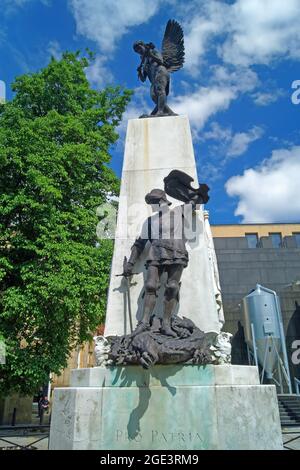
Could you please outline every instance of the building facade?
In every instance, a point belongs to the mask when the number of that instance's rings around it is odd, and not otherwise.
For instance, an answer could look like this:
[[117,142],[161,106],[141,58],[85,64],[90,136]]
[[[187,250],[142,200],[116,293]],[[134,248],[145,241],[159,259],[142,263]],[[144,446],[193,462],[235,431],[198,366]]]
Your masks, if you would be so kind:
[[295,341],[300,340],[300,224],[261,224],[211,225],[218,264],[225,318],[224,330],[233,334],[232,345],[232,362],[238,364],[246,364],[248,360],[245,342],[243,336],[242,313],[242,299],[258,284],[276,291],[280,299],[284,327],[286,338],[288,356],[290,363],[290,370],[292,377],[300,378],[300,367],[292,362],[291,358],[294,351]]

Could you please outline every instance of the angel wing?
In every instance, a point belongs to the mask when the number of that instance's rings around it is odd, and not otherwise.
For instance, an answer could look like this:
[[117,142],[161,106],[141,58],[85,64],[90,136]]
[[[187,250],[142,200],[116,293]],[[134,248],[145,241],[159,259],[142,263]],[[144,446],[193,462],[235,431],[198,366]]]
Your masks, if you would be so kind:
[[169,72],[173,72],[179,70],[183,66],[185,53],[184,50],[184,38],[183,31],[180,25],[177,21],[173,20],[169,20],[167,24],[162,43],[162,54],[165,66]]

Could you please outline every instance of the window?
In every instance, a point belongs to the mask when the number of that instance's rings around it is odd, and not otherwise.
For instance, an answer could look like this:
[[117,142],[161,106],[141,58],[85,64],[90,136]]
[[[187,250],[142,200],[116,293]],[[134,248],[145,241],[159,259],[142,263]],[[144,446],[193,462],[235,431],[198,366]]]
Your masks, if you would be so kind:
[[269,233],[270,238],[271,236],[272,243],[272,247],[274,248],[278,248],[282,247],[282,238],[281,233]]
[[297,248],[298,247],[300,247],[300,232],[293,232],[293,235],[296,241]]
[[247,240],[248,246],[248,248],[257,248],[258,244],[258,234],[256,233],[246,233],[245,235]]

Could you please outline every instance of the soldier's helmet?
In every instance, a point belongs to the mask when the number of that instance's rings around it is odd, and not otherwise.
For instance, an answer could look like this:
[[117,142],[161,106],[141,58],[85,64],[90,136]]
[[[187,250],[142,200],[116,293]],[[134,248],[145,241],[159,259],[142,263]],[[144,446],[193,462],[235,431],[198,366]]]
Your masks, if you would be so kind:
[[173,204],[167,199],[165,191],[155,188],[156,189],[153,189],[145,196],[145,200],[147,204],[158,204],[162,202],[164,202],[169,205]]

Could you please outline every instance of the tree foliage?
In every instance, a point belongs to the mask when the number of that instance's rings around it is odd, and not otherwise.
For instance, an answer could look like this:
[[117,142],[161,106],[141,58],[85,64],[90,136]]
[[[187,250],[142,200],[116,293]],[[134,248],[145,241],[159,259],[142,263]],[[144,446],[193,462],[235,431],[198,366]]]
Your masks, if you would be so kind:
[[37,73],[24,75],[16,79],[12,87],[15,95],[11,102],[0,106],[0,333],[5,339],[7,355],[5,366],[0,365],[0,393],[16,391],[31,393],[40,385],[47,382],[50,372],[58,373],[66,364],[70,351],[89,337],[90,333],[104,318],[112,244],[107,240],[98,241],[96,237],[97,207],[106,200],[106,194],[118,192],[119,181],[107,165],[110,161],[109,148],[118,138],[116,130],[131,94],[128,90],[110,87],[100,91],[91,90],[84,71],[91,59],[83,57],[78,53],[65,53],[61,60],[52,59],[49,65]]

